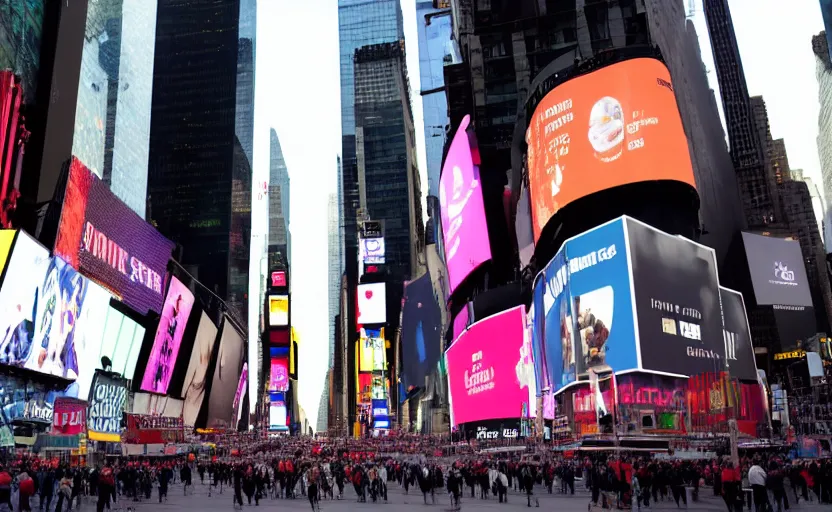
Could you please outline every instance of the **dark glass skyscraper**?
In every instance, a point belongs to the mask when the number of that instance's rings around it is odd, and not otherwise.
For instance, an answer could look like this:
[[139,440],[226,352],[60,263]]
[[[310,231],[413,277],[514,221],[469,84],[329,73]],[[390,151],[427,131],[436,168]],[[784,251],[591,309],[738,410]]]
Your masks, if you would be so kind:
[[355,101],[354,80],[354,51],[363,46],[404,40],[403,21],[400,0],[338,0],[339,20],[342,140],[342,180],[339,185],[343,190],[340,208],[344,226],[344,235],[346,272],[353,284],[357,274],[357,245],[356,210],[359,206],[357,168],[355,148],[355,128],[354,105]]
[[278,269],[288,269],[290,265],[291,253],[291,235],[289,230],[290,216],[290,177],[276,130],[270,129],[270,160],[269,199],[268,248],[269,265],[268,272]]
[[235,317],[246,326],[251,214],[251,185],[253,142],[253,115],[256,9],[255,0],[159,0],[157,21],[148,185],[148,218],[164,234],[182,246],[182,264],[218,295],[226,300]]

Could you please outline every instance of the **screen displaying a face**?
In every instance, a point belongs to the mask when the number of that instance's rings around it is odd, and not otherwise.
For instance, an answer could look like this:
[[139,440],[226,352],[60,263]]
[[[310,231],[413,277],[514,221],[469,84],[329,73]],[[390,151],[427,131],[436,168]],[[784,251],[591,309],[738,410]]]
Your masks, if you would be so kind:
[[232,428],[236,427],[232,418],[234,413],[233,404],[235,394],[240,378],[243,361],[243,353],[244,347],[243,338],[226,318],[223,325],[218,356],[212,382],[211,390],[208,400],[208,428]]
[[183,416],[185,425],[194,426],[203,403],[205,392],[207,367],[211,358],[218,332],[217,328],[207,315],[203,312],[201,316],[183,387],[182,395],[184,399]]

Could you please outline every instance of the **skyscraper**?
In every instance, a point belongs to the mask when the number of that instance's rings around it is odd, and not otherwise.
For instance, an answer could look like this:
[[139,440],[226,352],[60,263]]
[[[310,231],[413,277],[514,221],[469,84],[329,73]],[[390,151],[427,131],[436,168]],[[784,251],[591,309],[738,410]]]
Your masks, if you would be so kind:
[[242,325],[246,325],[251,214],[251,194],[256,6],[254,0],[160,0],[158,4],[148,180],[148,217],[160,231],[182,247],[181,261],[187,269],[227,302],[232,313]]
[[822,16],[824,22],[826,42],[827,42],[827,51],[832,50],[832,0],[820,0],[820,4]]
[[749,227],[761,227],[783,221],[776,216],[777,200],[774,186],[768,179],[765,163],[765,142],[760,139],[749,95],[736,36],[727,0],[704,0],[704,8],[723,105],[732,161],[736,172],[744,211]]
[[291,256],[290,245],[291,235],[289,230],[290,214],[290,178],[277,133],[274,129],[270,129],[270,170],[269,193],[269,224],[268,228],[269,266],[270,271],[279,268],[284,270],[289,268]]
[[106,183],[120,199],[144,219],[146,211],[148,158],[153,80],[156,15],[156,3],[139,0],[104,0],[88,4],[85,35],[83,46],[72,152]]
[[[820,112],[819,110],[817,144],[822,176],[822,191],[828,203],[832,200],[832,59],[830,59],[830,51],[825,32],[822,32],[812,38],[812,47],[815,55],[816,69],[816,78],[818,82]],[[832,252],[832,213],[827,205],[827,209],[824,213],[824,237],[827,254]]]
[[347,273],[353,286],[357,275],[357,236],[356,211],[359,206],[356,154],[354,104],[354,56],[356,49],[368,45],[404,40],[403,19],[399,0],[338,0],[339,23],[342,147],[342,179],[339,185],[342,189],[342,221],[344,225],[345,264]]

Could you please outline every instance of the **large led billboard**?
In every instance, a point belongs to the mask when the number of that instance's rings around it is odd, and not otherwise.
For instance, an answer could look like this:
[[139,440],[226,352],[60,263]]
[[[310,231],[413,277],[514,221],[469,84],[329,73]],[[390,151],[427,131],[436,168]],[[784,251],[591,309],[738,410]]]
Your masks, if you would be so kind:
[[98,441],[121,442],[121,422],[127,397],[126,380],[108,375],[100,372],[96,372],[91,389],[88,401],[87,421],[88,439]]
[[194,297],[190,290],[175,277],[172,276],[167,296],[158,325],[154,341],[142,382],[141,387],[143,391],[166,394],[176,363],[178,356],[183,334],[194,303]]
[[289,296],[284,294],[274,294],[268,296],[269,306],[269,325],[273,327],[284,327],[289,325]]
[[[101,345],[111,296],[106,290],[84,277],[60,258],[50,257],[48,251],[21,230],[16,238],[0,292],[0,363],[12,366],[23,367],[40,372],[82,382],[90,382],[99,362],[97,358]],[[69,396],[78,397],[80,384],[76,384]]]
[[289,371],[289,348],[282,348],[272,347],[270,350],[270,367],[269,392],[283,392],[288,391],[290,378]]
[[756,302],[760,305],[779,305],[812,307],[813,304],[801,248],[797,241],[743,232],[742,237],[751,276]]
[[116,197],[105,184],[74,156],[71,161],[54,253],[84,274],[94,279],[116,294],[120,300],[141,314],[152,311],[160,314],[163,302],[164,282],[167,265],[175,244],[163,236]]
[[365,265],[385,264],[385,241],[383,237],[376,237],[374,238],[360,238],[359,243],[360,257]]
[[472,142],[467,131],[471,117],[466,115],[458,127],[443,164],[439,191],[440,211],[450,292],[452,293],[461,282],[480,265],[491,258],[491,253],[478,165],[479,161],[474,162],[474,157],[477,153],[472,152]]
[[528,169],[535,241],[552,215],[573,201],[600,191],[632,183],[659,180],[679,181],[696,187],[685,134],[678,109],[669,71],[661,61],[648,58],[638,58],[617,63],[567,81],[550,91],[534,110],[526,135]]
[[206,376],[207,368],[213,352],[217,336],[218,329],[208,316],[202,311],[195,340],[181,394],[184,400],[183,415],[185,425],[194,426],[203,403],[205,394],[207,380]]
[[749,324],[746,313],[743,297],[741,293],[721,286],[719,290],[723,316],[723,332],[725,360],[730,376],[743,380],[757,380],[757,371]]
[[724,348],[718,279],[713,250],[680,237],[669,235],[628,217],[624,217],[607,223],[567,240],[535,281],[532,309],[531,332],[534,348],[536,378],[542,380],[541,388],[558,392],[594,367],[608,366],[617,372],[640,370],[683,376],[715,371],[724,364]]
[[519,306],[484,319],[472,324],[445,353],[450,397],[451,424],[455,427],[460,424],[492,419],[520,417],[524,407],[529,409],[533,417],[536,400],[536,388],[530,343],[525,334],[525,307]]
[[[430,274],[426,274],[405,285],[401,329],[402,375],[405,386],[425,386],[425,376],[434,370],[441,357],[442,323],[440,307],[435,296]],[[455,329],[467,324],[467,304],[454,321]],[[464,315],[464,320],[460,322],[456,321]]]
[[235,429],[233,403],[241,372],[244,356],[245,347],[242,336],[233,325],[227,316],[223,323],[218,354],[210,392],[208,399],[208,415],[207,428],[216,428]]
[[269,430],[274,431],[283,431],[288,430],[288,417],[284,393],[270,393],[269,418]]
[[386,287],[385,283],[373,283],[369,284],[359,284],[357,287],[357,323],[359,326],[363,325],[382,324],[386,322]]
[[366,329],[362,328],[360,332],[359,341],[359,371],[363,372],[382,371],[386,369],[385,360],[385,348],[384,329]]
[[[112,307],[109,307],[104,320],[103,336],[98,353],[90,356],[92,361],[97,364],[103,356],[108,357],[112,364],[112,371],[122,375],[125,379],[132,380],[145,335],[145,328]],[[79,387],[78,397],[87,397],[94,373],[89,372],[77,380]]]

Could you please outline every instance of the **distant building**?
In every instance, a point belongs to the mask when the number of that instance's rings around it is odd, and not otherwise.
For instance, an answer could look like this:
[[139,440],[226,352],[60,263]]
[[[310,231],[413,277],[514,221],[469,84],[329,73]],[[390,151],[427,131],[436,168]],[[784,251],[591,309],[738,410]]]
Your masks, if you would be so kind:
[[[826,32],[822,32],[812,38],[812,47],[815,55],[816,69],[816,78],[818,82],[820,112],[819,110],[817,144],[822,176],[822,191],[828,205],[832,200],[832,60],[830,60],[830,50],[827,41]],[[824,214],[824,238],[827,253],[832,253],[832,211],[826,210]]]
[[269,193],[269,222],[268,233],[269,271],[279,268],[285,270],[290,268],[291,260],[290,204],[290,177],[276,130],[270,129],[270,170]]

